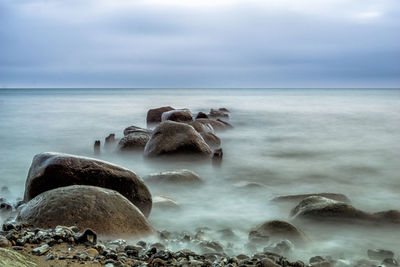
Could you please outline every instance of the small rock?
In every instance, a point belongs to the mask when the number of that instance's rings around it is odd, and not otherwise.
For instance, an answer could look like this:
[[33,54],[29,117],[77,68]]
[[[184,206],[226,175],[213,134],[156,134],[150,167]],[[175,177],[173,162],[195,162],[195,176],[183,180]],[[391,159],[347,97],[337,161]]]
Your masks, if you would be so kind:
[[261,266],[264,267],[281,267],[279,266],[281,265],[277,264],[270,259],[269,258],[265,258],[261,260]]
[[44,244],[44,245],[34,248],[32,251],[33,254],[41,256],[42,255],[49,251],[50,247],[48,244]]
[[196,116],[196,119],[203,118],[209,119],[207,118],[209,118],[207,114],[203,112],[199,112]]
[[370,259],[379,260],[390,259],[394,258],[394,254],[393,252],[388,250],[378,249],[370,250],[370,248],[367,252],[367,254]]
[[11,247],[12,244],[11,243],[7,238],[2,235],[0,235],[0,247],[4,248]]
[[391,258],[386,258],[388,259],[384,259],[382,263],[383,264],[386,266],[399,266],[398,262],[395,259]]
[[99,252],[94,248],[90,248],[86,250],[86,252],[88,255],[93,257],[99,255]]
[[100,150],[101,144],[100,140],[96,140],[94,143],[94,153],[96,154],[100,153]]

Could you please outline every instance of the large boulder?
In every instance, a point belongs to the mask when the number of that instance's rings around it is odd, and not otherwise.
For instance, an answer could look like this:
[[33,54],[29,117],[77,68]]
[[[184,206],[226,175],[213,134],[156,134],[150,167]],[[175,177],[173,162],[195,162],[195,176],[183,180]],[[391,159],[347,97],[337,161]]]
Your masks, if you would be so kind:
[[231,125],[228,123],[219,119],[215,120],[211,119],[200,118],[195,120],[204,124],[209,124],[212,126],[215,131],[220,131],[229,129],[233,128],[232,125]]
[[324,197],[330,199],[347,203],[351,202],[349,198],[346,196],[342,194],[332,193],[314,193],[310,194],[287,195],[275,197],[272,201],[279,202],[283,202],[298,203],[304,199],[313,196],[317,196]]
[[152,203],[151,195],[147,187],[139,176],[129,170],[107,162],[89,158],[65,154],[47,152],[39,154],[34,157],[26,180],[24,200],[28,201],[41,193],[55,188],[72,185],[92,185],[111,189],[117,191],[123,195],[141,210],[146,217],[150,214]]
[[169,106],[165,106],[167,107],[163,107],[152,109],[151,109],[147,112],[147,116],[146,120],[148,125],[160,123],[161,121],[161,117],[163,113],[169,111],[173,110],[175,109]]
[[101,235],[114,236],[125,236],[142,237],[153,233],[153,230],[140,210],[121,194],[116,191],[93,186],[75,185],[74,186],[60,187],[43,193],[30,200],[20,211],[17,217],[16,221],[41,228],[53,228],[59,225],[73,225],[81,229],[89,228]]
[[375,225],[377,224],[394,225],[400,225],[400,212],[396,210],[391,210],[374,213],[370,213],[357,209],[350,204],[318,196],[311,196],[301,201],[291,212],[291,216],[298,220],[310,220],[316,222],[332,222],[336,224],[339,223],[351,223]]
[[169,184],[172,185],[199,184],[203,183],[203,181],[198,174],[195,173],[189,170],[184,169],[180,169],[182,170],[167,171],[151,174],[145,177],[144,178],[145,182],[151,184],[160,184],[165,185]]
[[249,241],[264,241],[262,240],[274,241],[272,240],[280,241],[284,239],[287,239],[296,244],[300,244],[304,243],[308,240],[304,233],[297,228],[293,225],[287,222],[278,220],[271,220],[273,221],[268,221],[252,229],[249,234]]
[[212,153],[210,148],[201,136],[192,126],[182,123],[170,121],[163,122],[155,128],[151,137],[145,148],[144,154],[148,157],[152,157],[164,155],[179,154],[191,154],[210,157]]
[[193,117],[191,112],[187,109],[180,109],[178,110],[174,110],[168,111],[163,113],[161,119],[163,121],[169,120],[179,122],[189,122],[193,121]]
[[146,145],[150,138],[150,133],[142,132],[132,132],[122,137],[118,144],[118,149],[121,151],[143,151]]

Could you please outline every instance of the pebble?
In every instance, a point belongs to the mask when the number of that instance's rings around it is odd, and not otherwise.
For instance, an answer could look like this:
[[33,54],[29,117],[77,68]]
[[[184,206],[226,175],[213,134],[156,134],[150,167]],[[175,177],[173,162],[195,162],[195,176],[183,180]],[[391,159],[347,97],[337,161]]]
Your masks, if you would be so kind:
[[33,254],[42,255],[49,251],[50,247],[48,244],[44,244],[44,245],[34,248],[32,251]]

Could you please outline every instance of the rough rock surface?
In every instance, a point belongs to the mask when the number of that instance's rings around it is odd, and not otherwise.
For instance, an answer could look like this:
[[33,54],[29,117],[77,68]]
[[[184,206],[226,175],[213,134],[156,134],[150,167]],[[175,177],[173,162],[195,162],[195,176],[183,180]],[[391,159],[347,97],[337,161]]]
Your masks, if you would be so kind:
[[180,184],[199,184],[203,183],[203,180],[195,173],[189,170],[183,169],[182,170],[168,171],[157,173],[151,174],[145,177],[144,179],[147,183],[156,184],[171,184],[175,185]]
[[342,194],[332,193],[314,193],[310,194],[303,194],[291,195],[287,195],[275,197],[272,201],[281,202],[289,202],[298,203],[304,199],[311,196],[317,196],[324,197],[330,199],[347,203],[351,202],[349,198],[346,196]]
[[150,133],[142,132],[131,132],[123,137],[119,142],[118,145],[118,149],[121,151],[143,151],[146,145],[150,138]]
[[177,110],[173,110],[169,111],[163,113],[161,119],[162,121],[171,120],[169,121],[184,122],[189,122],[193,121],[193,117],[191,112],[187,109],[181,109]]
[[139,176],[129,170],[112,164],[107,162],[89,158],[59,153],[51,153],[47,152],[36,155],[33,160],[30,168],[26,182],[24,200],[28,201],[41,193],[55,188],[72,185],[92,185],[111,189],[117,191],[123,195],[141,210],[146,217],[150,214],[152,202],[151,195],[147,187]]
[[53,228],[59,225],[74,225],[81,229],[90,228],[99,234],[115,236],[124,236],[131,235],[137,237],[145,236],[153,233],[153,230],[139,209],[118,192],[111,190],[93,186],[74,185],[65,187],[57,188],[43,193],[30,200],[20,211],[17,217],[17,221],[42,228]]
[[218,119],[216,120],[210,119],[206,119],[202,118],[200,119],[196,119],[196,121],[206,124],[210,124],[216,132],[217,131],[225,130],[233,128],[232,125],[231,125],[228,123]]
[[135,126],[130,126],[126,128],[125,128],[123,133],[124,135],[125,136],[132,133],[146,133],[150,135],[151,135],[152,131],[152,130],[139,127]]
[[147,157],[176,154],[192,154],[210,157],[212,152],[210,148],[201,136],[192,126],[182,123],[170,121],[163,122],[155,128],[149,141],[146,145],[144,153]]

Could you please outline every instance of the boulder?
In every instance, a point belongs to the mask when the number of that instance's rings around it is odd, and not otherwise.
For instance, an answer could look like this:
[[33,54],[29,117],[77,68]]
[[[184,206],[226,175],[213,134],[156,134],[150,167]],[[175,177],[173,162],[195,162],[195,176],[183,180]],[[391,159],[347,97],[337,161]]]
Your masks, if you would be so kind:
[[213,128],[210,124],[202,123],[198,121],[192,121],[188,123],[186,123],[192,126],[197,132],[202,133],[214,133],[214,129]]
[[113,133],[109,134],[105,139],[105,146],[111,145],[111,144],[115,142],[115,134]]
[[291,195],[287,195],[275,197],[272,201],[281,202],[287,202],[298,203],[304,199],[311,196],[317,196],[324,197],[330,199],[347,203],[351,202],[349,198],[346,196],[342,194],[330,193],[315,193],[311,194],[303,194]]
[[165,121],[156,127],[148,143],[146,144],[144,154],[148,157],[152,157],[164,155],[179,154],[191,154],[210,157],[212,153],[210,148],[201,136],[192,126],[182,123],[170,121]]
[[147,116],[146,120],[148,125],[152,124],[156,124],[161,122],[161,117],[163,113],[169,111],[173,110],[175,109],[169,106],[165,106],[167,107],[163,107],[152,109],[151,109],[147,112]]
[[256,182],[248,181],[243,181],[234,184],[235,187],[241,189],[265,189],[267,185]]
[[100,140],[95,140],[94,145],[94,152],[95,154],[99,154],[100,152],[101,144]]
[[24,200],[28,201],[41,193],[55,188],[72,185],[92,185],[111,189],[117,191],[123,195],[141,210],[146,217],[150,214],[152,202],[151,195],[147,187],[139,176],[129,170],[107,162],[89,158],[65,154],[47,152],[39,154],[34,157],[26,180]]
[[219,111],[226,112],[224,113],[229,113],[230,111],[228,109],[224,108],[219,108]]
[[213,133],[209,132],[202,132],[200,134],[204,140],[208,145],[211,149],[217,148],[221,146],[221,142],[220,138]]
[[249,241],[256,241],[265,239],[270,241],[273,240],[281,241],[282,240],[287,239],[296,244],[303,244],[308,240],[302,231],[301,231],[293,225],[287,222],[278,220],[271,220],[273,221],[268,221],[256,227],[250,231],[249,236]]
[[209,117],[220,118],[229,118],[229,115],[220,110],[212,109],[211,108],[209,115],[208,115]]
[[135,126],[130,126],[126,128],[125,128],[123,133],[124,135],[125,136],[132,133],[148,133],[146,134],[151,135],[152,131],[152,130],[139,127]]
[[187,109],[180,109],[178,110],[173,110],[165,112],[162,114],[161,121],[165,121],[167,120],[179,122],[189,122],[193,121],[193,117],[191,112]]
[[29,201],[19,212],[16,219],[19,222],[46,229],[50,228],[54,228],[59,225],[72,225],[76,226],[80,229],[90,228],[98,234],[112,236],[128,236],[141,237],[153,233],[153,230],[140,210],[121,194],[113,190],[93,186],[79,185],[62,187],[44,192]]
[[153,209],[158,209],[165,210],[163,209],[177,210],[181,208],[179,204],[174,200],[171,198],[167,196],[160,195],[153,198]]
[[196,116],[195,118],[197,119],[202,118],[207,118],[208,119],[209,118],[207,114],[203,112],[199,112]]
[[122,137],[118,144],[118,149],[121,151],[143,151],[146,145],[150,138],[150,134],[145,132],[132,132]]
[[150,174],[143,179],[147,182],[145,183],[158,184],[164,184],[162,185],[168,184],[173,185],[202,184],[203,180],[195,173],[189,170],[183,169],[182,170],[168,171],[166,171],[158,173]]
[[218,119],[217,120],[209,119],[205,119],[201,118],[203,119],[197,119],[195,120],[204,124],[210,124],[216,132],[217,131],[225,130],[233,128],[232,125],[231,125],[228,123]]

